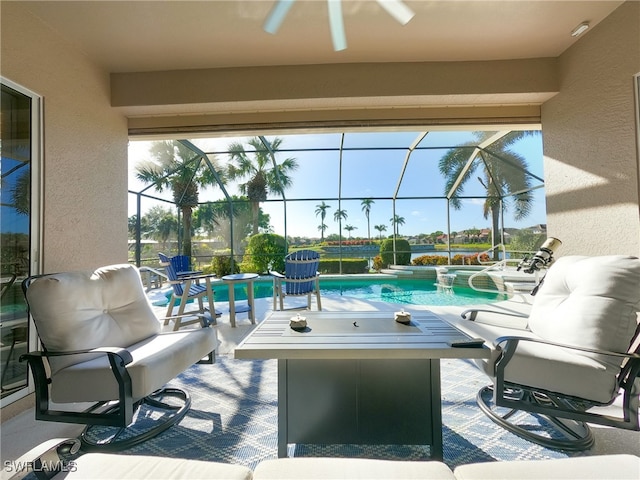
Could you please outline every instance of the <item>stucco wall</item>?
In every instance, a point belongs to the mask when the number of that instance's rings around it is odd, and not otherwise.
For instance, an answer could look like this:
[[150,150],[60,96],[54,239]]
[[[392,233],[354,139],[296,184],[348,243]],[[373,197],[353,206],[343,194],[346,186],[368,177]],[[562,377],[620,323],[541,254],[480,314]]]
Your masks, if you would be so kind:
[[563,240],[562,254],[599,254],[618,253],[640,255],[640,239],[638,161],[635,135],[633,75],[640,72],[640,2],[626,2],[560,57],[560,94],[543,104],[542,116],[548,233]]
[[126,119],[110,107],[109,75],[90,63],[81,53],[71,47],[55,32],[25,11],[18,2],[1,2],[1,54],[0,73],[5,77],[43,96],[44,100],[44,195],[43,272],[90,268],[101,265],[127,261],[127,130]]

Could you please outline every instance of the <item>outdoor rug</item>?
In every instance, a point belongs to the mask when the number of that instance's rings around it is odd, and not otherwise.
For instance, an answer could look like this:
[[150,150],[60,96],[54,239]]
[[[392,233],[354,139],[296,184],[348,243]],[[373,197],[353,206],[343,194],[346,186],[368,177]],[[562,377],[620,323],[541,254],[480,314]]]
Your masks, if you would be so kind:
[[[273,360],[237,360],[227,356],[219,356],[214,365],[196,364],[168,385],[184,388],[192,395],[192,409],[181,422],[154,438],[121,453],[185,458],[245,465],[253,469],[263,460],[277,458],[277,362]],[[525,441],[494,424],[479,409],[475,400],[476,392],[490,382],[470,361],[445,359],[441,362],[444,462],[451,468],[461,464],[500,460],[564,458],[568,453],[550,450]],[[406,460],[429,460],[429,446],[384,445],[380,446],[354,445],[289,445],[289,456],[300,457],[319,456],[372,458]],[[143,423],[148,420],[149,412],[140,412],[136,421]]]

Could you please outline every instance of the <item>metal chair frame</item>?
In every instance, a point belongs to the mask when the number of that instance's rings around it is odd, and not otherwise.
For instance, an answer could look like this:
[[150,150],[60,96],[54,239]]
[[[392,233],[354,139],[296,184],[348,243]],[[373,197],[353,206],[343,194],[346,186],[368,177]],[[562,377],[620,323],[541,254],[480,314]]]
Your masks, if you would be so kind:
[[[605,351],[562,344],[534,338],[511,336],[496,338],[496,346],[501,349],[501,354],[495,364],[494,384],[482,388],[478,393],[476,399],[479,406],[494,422],[522,438],[552,449],[575,451],[586,450],[594,444],[594,438],[587,423],[597,424],[629,430],[640,431],[639,412],[639,396],[633,385],[640,376],[640,346],[633,347],[638,343],[640,333],[640,325],[630,343],[630,351],[625,353]],[[607,403],[599,403],[557,392],[553,392],[505,381],[505,369],[515,354],[520,342],[532,342],[560,347],[568,350],[619,358],[623,367],[617,377],[617,391],[622,394],[622,416],[618,417],[587,411],[593,407],[602,407],[610,405],[616,400],[617,394]],[[517,411],[522,411],[540,415],[549,421],[566,438],[552,438],[537,434],[508,421]],[[499,414],[495,407],[505,407],[511,409],[505,414]]]

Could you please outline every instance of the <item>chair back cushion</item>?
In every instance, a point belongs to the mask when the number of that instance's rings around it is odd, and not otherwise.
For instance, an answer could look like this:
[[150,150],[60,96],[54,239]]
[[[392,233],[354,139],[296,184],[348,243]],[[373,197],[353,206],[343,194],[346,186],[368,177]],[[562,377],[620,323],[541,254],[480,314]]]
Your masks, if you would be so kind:
[[288,295],[299,295],[306,294],[313,291],[315,283],[314,281],[318,274],[319,261],[320,257],[318,252],[311,250],[300,250],[290,254],[285,257],[285,293]]
[[[533,333],[546,340],[577,346],[617,352],[627,352],[637,327],[637,313],[640,309],[640,258],[621,255],[591,256],[571,256],[561,257],[551,266],[534,300],[529,320],[529,328]],[[601,360],[619,364],[619,359],[606,359]]]
[[[26,291],[26,296],[40,339],[48,352],[85,350],[100,347],[118,347],[125,348],[159,333],[161,327],[145,294],[139,273],[136,267],[126,264],[103,267],[91,272],[73,272],[52,274],[33,279]],[[74,355],[50,358],[52,374],[63,368],[95,357],[95,355]]]

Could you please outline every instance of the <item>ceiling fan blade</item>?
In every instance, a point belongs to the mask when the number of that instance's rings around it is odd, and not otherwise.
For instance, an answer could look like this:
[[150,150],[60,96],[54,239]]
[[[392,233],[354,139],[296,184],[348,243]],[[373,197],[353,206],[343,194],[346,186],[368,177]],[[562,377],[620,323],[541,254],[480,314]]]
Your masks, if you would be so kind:
[[340,51],[346,49],[347,47],[346,37],[344,27],[341,4],[341,0],[327,0],[328,5],[329,21],[333,45],[335,51]]
[[402,25],[405,25],[412,19],[415,14],[409,7],[404,4],[402,0],[377,0],[380,6],[381,6]]
[[269,33],[274,34],[278,31],[288,12],[295,1],[296,0],[279,0],[272,9],[263,26],[264,30]]

